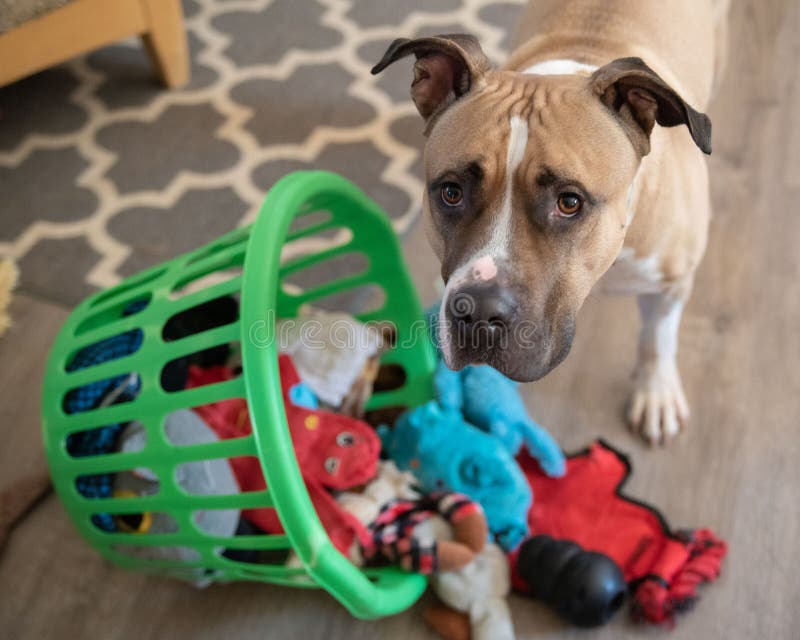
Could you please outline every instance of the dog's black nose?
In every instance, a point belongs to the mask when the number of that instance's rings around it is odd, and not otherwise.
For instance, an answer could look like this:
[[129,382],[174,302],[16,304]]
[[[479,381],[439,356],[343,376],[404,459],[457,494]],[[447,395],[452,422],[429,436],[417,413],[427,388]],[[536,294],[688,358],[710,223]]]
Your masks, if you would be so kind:
[[498,339],[506,336],[516,314],[517,306],[514,296],[508,289],[500,286],[494,281],[480,281],[463,286],[452,294],[447,302],[447,314],[459,338],[468,341],[463,347],[499,347]]

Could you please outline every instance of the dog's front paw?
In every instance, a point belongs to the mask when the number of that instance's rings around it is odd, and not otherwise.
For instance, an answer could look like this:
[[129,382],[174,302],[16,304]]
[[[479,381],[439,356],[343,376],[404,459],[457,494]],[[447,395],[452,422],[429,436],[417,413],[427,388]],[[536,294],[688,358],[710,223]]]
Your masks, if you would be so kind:
[[689,417],[689,409],[677,369],[674,365],[656,362],[649,366],[640,364],[634,376],[634,390],[628,407],[627,420],[632,431],[639,434],[651,445],[667,443],[687,425]]

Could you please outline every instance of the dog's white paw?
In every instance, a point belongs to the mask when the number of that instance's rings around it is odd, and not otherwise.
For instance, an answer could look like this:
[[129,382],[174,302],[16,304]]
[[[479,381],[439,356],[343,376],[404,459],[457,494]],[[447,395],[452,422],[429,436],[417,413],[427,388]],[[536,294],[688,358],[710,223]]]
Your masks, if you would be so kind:
[[629,425],[633,432],[638,433],[651,445],[666,444],[680,432],[688,423],[689,409],[677,369],[674,365],[666,365],[654,362],[654,366],[639,366],[634,377],[634,388],[628,408],[627,417]]

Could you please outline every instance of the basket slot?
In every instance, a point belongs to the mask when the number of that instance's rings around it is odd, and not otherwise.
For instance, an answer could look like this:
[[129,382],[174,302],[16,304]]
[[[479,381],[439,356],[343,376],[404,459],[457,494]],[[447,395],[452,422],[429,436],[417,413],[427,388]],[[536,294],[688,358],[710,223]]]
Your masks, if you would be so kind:
[[76,494],[75,508],[85,515],[90,515],[94,513],[124,513],[153,511],[170,511],[174,513],[183,510],[212,509],[239,509],[272,508],[273,504],[269,490],[250,492],[229,495],[200,495],[182,494],[180,500],[180,506],[176,507],[175,498],[164,495],[143,496],[127,498],[100,498],[92,499]]
[[[203,534],[203,541],[216,545],[224,546],[230,549],[251,550],[278,550],[291,548],[291,544],[287,536],[280,534],[273,534],[269,533],[246,535],[233,535],[228,537],[220,536],[216,536],[208,532],[200,526],[195,524],[197,530]],[[204,513],[212,510],[205,510],[205,512],[196,512],[199,513]]]
[[195,266],[185,269],[181,276],[174,284],[169,294],[170,300],[175,300],[195,292],[206,289],[223,281],[230,280],[242,274],[242,267],[247,247],[235,246],[216,254],[206,262],[199,263]]
[[159,356],[168,360],[165,365],[169,364],[178,359],[194,355],[212,348],[227,345],[234,346],[238,345],[240,336],[240,328],[238,323],[231,323],[176,340],[164,343],[159,349]]
[[[182,481],[184,477],[189,475],[192,469],[196,477],[204,474],[211,477],[212,472],[206,470],[209,464],[222,462],[230,464],[230,460],[226,457],[214,457],[176,464],[174,468],[174,475],[175,483],[179,490],[187,495],[194,496],[206,496],[210,495],[225,496],[239,495],[242,493],[250,493],[253,491],[244,488],[240,489],[234,485],[227,493],[220,493],[220,487],[212,483],[198,487],[189,486]],[[252,455],[247,456],[238,456],[240,465],[246,460],[251,460],[259,465],[258,458]],[[262,489],[258,489],[254,491],[259,491]]]
[[169,300],[169,313],[174,315],[200,305],[212,298],[218,298],[229,295],[238,295],[241,288],[241,276],[238,275],[230,279],[212,285],[204,289],[185,294],[185,295],[175,300]]
[[392,406],[403,405],[407,405],[407,394],[405,386],[395,390],[375,393],[370,399],[367,405],[367,409],[371,410],[384,408]]
[[115,451],[89,456],[71,456],[77,460],[71,460],[64,466],[72,465],[72,471],[87,474],[100,474],[124,472],[134,468],[147,467],[152,461],[152,457],[146,454],[142,451],[132,452],[123,452]]
[[185,266],[188,267],[208,258],[216,256],[225,250],[242,245],[249,240],[251,226],[248,226],[237,229],[227,234],[221,238],[189,254]]
[[288,232],[289,234],[298,233],[309,228],[323,224],[332,220],[332,215],[331,211],[309,207],[303,207],[296,213],[291,222]]
[[313,223],[303,228],[296,230],[291,230],[286,234],[284,247],[295,241],[312,236],[321,234],[332,229],[344,229],[341,224],[334,221],[332,217],[324,221]]
[[269,550],[255,549],[236,549],[228,547],[219,554],[223,561],[235,562],[240,567],[261,567],[288,570],[304,570],[300,567],[296,566],[291,568],[287,566],[287,562],[290,558],[292,554],[290,549],[273,549]]
[[67,393],[70,393],[93,383],[99,383],[109,381],[122,376],[126,376],[140,373],[134,369],[141,359],[141,353],[136,353],[114,360],[110,360],[94,366],[69,372],[67,380],[73,385]]
[[[153,447],[146,447],[143,451],[131,452],[119,452],[100,454],[93,456],[74,456],[78,460],[65,460],[64,465],[68,471],[90,474],[115,473],[138,467],[143,467],[152,462],[152,455],[148,452],[156,448],[160,449],[169,456],[170,461],[176,463],[190,463],[209,459],[248,456],[253,454],[254,447],[251,433],[239,438],[232,438],[213,442],[176,447],[171,446]],[[157,467],[158,471],[163,467]]]
[[[104,440],[115,440],[119,435],[114,432],[118,430],[118,424],[110,424],[74,432],[64,437],[64,449],[70,457],[84,459],[88,457],[93,457],[101,455],[116,455],[117,451],[104,452],[87,446],[82,448],[81,444],[89,445],[94,442],[101,442]],[[134,449],[129,449],[126,454],[134,455],[145,449],[147,435],[145,430],[144,437],[141,442],[135,442],[138,448]],[[86,468],[82,464],[81,468]]]
[[[203,275],[189,281],[172,291],[168,296],[169,301],[176,301],[193,294],[202,294],[197,296],[199,298],[206,298],[209,294],[209,290],[213,291],[210,295],[214,295],[215,288],[220,288],[224,283],[231,282],[241,285],[242,271],[241,267],[237,266],[233,266],[228,268],[213,270]],[[234,291],[238,290],[240,286],[234,287],[232,286],[227,290]]]
[[205,404],[236,397],[244,397],[245,393],[244,379],[240,376],[231,380],[166,394],[167,398],[162,401],[161,407],[167,413],[180,409],[187,409]]
[[148,291],[134,296],[128,296],[123,300],[109,305],[105,308],[99,310],[86,318],[78,324],[74,331],[74,336],[78,337],[110,324],[136,315],[140,313],[149,306],[153,295]]
[[[159,544],[164,543],[168,544],[178,536],[179,525],[168,512],[132,512],[134,513],[117,514],[115,518],[119,530],[114,532],[105,531],[90,518],[90,522],[97,530],[113,536],[117,539],[135,541],[141,541],[146,544]],[[155,533],[150,529],[155,521],[162,527],[168,527],[171,531]],[[103,514],[91,514],[98,517]]]
[[140,571],[160,576],[171,575],[180,579],[189,580],[202,579],[208,570],[209,561],[200,560],[191,561],[171,560],[160,560],[141,558],[110,549],[104,553],[113,556],[114,561],[122,566],[134,566]]
[[[237,564],[226,571],[245,581],[268,581],[277,585],[305,589],[319,588],[319,583],[304,570],[296,569],[283,569],[282,574],[277,574],[278,569],[269,565],[263,567],[271,572],[262,574],[259,565],[245,565]],[[295,575],[295,571],[300,572]]]
[[333,310],[346,309],[355,317],[360,320],[365,313],[372,312],[381,313],[386,304],[386,292],[380,285],[371,282],[360,286],[345,289],[341,291],[318,298],[313,301],[315,307],[325,310]]
[[[182,419],[178,414],[187,411],[183,409],[178,412],[167,413],[164,417],[161,432],[166,448],[170,448],[170,458],[177,459],[173,456],[172,449],[186,450],[188,449],[193,451],[207,447],[209,452],[208,457],[215,457],[215,452],[223,449],[220,447],[212,448],[212,445],[219,445],[230,440],[240,442],[244,438],[250,438],[250,433],[243,433],[235,437],[227,437],[222,440],[195,442],[187,441],[186,434],[180,430],[171,434],[168,425],[171,418]],[[217,454],[226,456],[235,455],[245,455],[252,454],[253,450],[247,450],[245,445],[239,444],[235,447],[225,444],[224,454]],[[216,408],[212,402],[205,405],[201,405],[188,408],[192,412],[197,414],[200,420],[208,425],[208,420],[204,418],[204,411],[213,412]],[[190,461],[198,458],[202,453],[198,453],[193,456],[181,457],[180,461]],[[244,399],[236,398],[242,401]]]
[[150,293],[144,289],[166,273],[168,269],[164,265],[150,269],[128,279],[117,286],[96,295],[89,303],[89,308],[96,308],[105,305],[109,305],[115,302],[119,296],[126,294],[129,301],[135,300],[135,296]]
[[118,334],[143,327],[147,322],[137,313],[132,315],[122,316],[103,325],[95,327],[82,333],[80,342],[81,346],[69,353],[71,358],[76,351],[114,336]]
[[190,462],[213,458],[227,458],[253,455],[254,447],[252,434],[247,434],[240,437],[227,439],[209,443],[181,446],[170,450],[170,458],[177,463]]
[[[354,317],[363,323],[376,322],[384,322],[386,318],[385,311],[386,301],[384,293],[383,302],[380,307],[379,307],[365,311],[358,311],[354,313]],[[381,288],[377,284],[376,287]]]
[[293,239],[287,239],[281,249],[279,263],[284,264],[299,256],[316,255],[320,252],[329,250],[338,247],[350,245],[354,239],[354,233],[349,227],[334,223],[329,223],[320,228],[310,229]]
[[130,357],[140,350],[143,343],[143,332],[138,327],[120,332],[106,338],[88,343],[74,350],[65,364],[65,372],[70,373],[91,369],[107,363]]
[[[76,492],[84,499],[96,503],[106,500],[115,500],[125,503],[138,497],[135,493],[116,493],[114,473],[83,473],[76,477],[73,484]],[[146,483],[149,496],[156,496],[160,490],[160,482],[156,480]],[[137,467],[137,474],[158,478],[150,467]],[[129,508],[123,513],[135,513],[137,509]],[[120,472],[133,472],[129,465]]]
[[406,368],[402,365],[397,363],[381,363],[376,380],[373,386],[373,393],[383,393],[395,390],[400,389],[405,385],[407,378]]
[[95,427],[99,424],[105,425],[109,424],[130,422],[140,417],[143,411],[137,411],[137,400],[131,402],[119,404],[78,413],[68,414],[63,413],[63,408],[59,406],[62,414],[59,418],[59,431],[67,434]]
[[280,267],[278,276],[280,281],[290,275],[317,265],[321,265],[338,257],[344,255],[356,255],[361,257],[366,263],[365,267],[361,268],[359,272],[365,271],[369,264],[367,257],[361,252],[353,250],[351,246],[352,243],[348,243],[341,245],[316,253],[295,258],[288,261]]
[[319,587],[317,583],[313,582],[304,568],[290,568],[283,565],[257,564],[251,564],[245,565],[239,561],[228,559],[221,556],[220,561],[235,568],[234,572],[244,580],[262,580],[267,579],[271,582],[284,586],[307,587]]
[[195,305],[183,308],[169,317],[162,328],[161,337],[166,342],[184,341],[191,336],[236,323],[239,318],[239,303],[233,296],[229,295],[207,298],[208,290],[205,294],[206,299],[199,302]]
[[290,295],[301,295],[306,290],[319,287],[327,282],[339,282],[343,279],[366,274],[369,268],[369,259],[361,252],[348,251],[330,259],[312,264],[303,269],[289,274],[282,281],[282,291]]
[[191,500],[191,504],[187,505],[194,509],[227,509],[232,508],[241,509],[270,508],[274,506],[270,492],[267,489],[258,491],[240,493],[229,495],[198,495],[186,494]]
[[72,379],[76,385],[63,394],[61,406],[64,413],[71,414],[85,413],[99,411],[99,403],[108,401],[110,393],[119,394],[112,405],[129,404],[135,401],[134,397],[122,388],[129,388],[135,385],[138,378],[138,374],[130,370],[131,364],[125,359],[104,364],[84,371],[75,372]]
[[291,543],[285,535],[279,534],[269,534],[226,537],[212,536],[205,534],[204,541],[214,545],[223,545],[230,549],[255,550],[279,550],[291,548]]
[[[182,344],[174,345],[182,349],[171,349],[182,355],[165,363],[160,373],[160,383],[162,390],[170,394],[180,394],[185,392],[184,382],[188,379],[193,389],[220,384],[220,378],[212,369],[218,365],[221,359],[226,359],[236,352],[238,341],[233,342],[216,340],[212,341],[207,340],[205,335],[201,334],[188,339],[203,348],[197,349],[188,349]],[[220,328],[220,332],[224,333],[238,330],[238,325]],[[241,378],[242,372],[238,369],[231,369],[232,379]]]
[[[184,534],[177,531],[171,532],[151,533],[144,531],[140,532],[132,531],[125,531],[107,532],[103,531],[102,533],[112,539],[114,545],[130,544],[144,547],[173,546],[179,546],[183,544],[194,544],[194,539],[189,535]],[[160,513],[130,514],[117,514],[117,521],[119,521],[119,516],[130,515],[132,516],[137,515],[152,518],[169,514]]]
[[[167,544],[151,545],[144,541],[141,536],[132,535],[134,544],[113,543],[112,547],[115,552],[124,556],[134,558],[138,561],[158,566],[174,566],[178,567],[197,566],[202,567],[200,552],[191,547],[174,544],[173,540],[166,539]],[[172,556],[182,555],[186,559],[144,557],[144,554],[158,552]]]
[[300,305],[336,294],[365,285],[373,284],[369,273],[365,273],[339,279],[309,290],[297,295],[291,294],[286,294],[293,298],[299,306]]

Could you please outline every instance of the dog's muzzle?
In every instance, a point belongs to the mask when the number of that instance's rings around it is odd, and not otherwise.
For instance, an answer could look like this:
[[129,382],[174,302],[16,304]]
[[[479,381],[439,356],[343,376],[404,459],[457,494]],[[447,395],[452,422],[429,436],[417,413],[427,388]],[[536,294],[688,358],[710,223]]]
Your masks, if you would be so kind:
[[507,288],[499,286],[496,281],[480,281],[467,284],[454,291],[445,302],[446,306],[446,318],[451,328],[451,339],[455,342],[454,347],[459,351],[484,353],[496,349],[507,349],[510,345],[509,341],[514,323],[517,317],[518,305],[512,292]]

